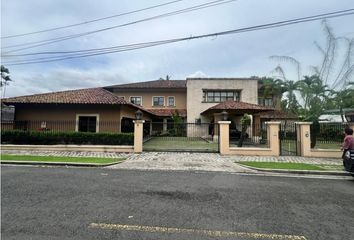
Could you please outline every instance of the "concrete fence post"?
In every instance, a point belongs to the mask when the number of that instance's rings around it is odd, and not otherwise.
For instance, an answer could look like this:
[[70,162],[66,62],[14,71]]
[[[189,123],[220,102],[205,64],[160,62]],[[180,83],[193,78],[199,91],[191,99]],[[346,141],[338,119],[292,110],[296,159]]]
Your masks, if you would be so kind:
[[267,146],[271,149],[273,157],[274,156],[279,156],[280,154],[280,145],[279,138],[280,122],[266,122],[267,128],[267,135],[269,142],[269,146]]
[[134,126],[134,152],[137,153],[141,153],[143,149],[143,125],[145,121],[146,120],[133,120]]
[[228,154],[230,150],[229,149],[229,126],[231,123],[231,121],[218,121],[219,127],[219,138],[220,154]]
[[311,122],[297,122],[295,123],[298,127],[299,125],[299,132],[298,137],[300,138],[298,142],[299,144],[300,142],[300,149],[299,147],[300,153],[300,155],[304,157],[310,157],[311,155],[311,147],[310,128]]

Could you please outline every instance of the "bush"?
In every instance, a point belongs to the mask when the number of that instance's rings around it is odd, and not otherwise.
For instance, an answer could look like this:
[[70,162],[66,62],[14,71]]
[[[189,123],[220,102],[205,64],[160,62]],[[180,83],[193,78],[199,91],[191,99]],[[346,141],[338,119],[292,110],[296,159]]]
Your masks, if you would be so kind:
[[104,145],[133,145],[134,139],[133,133],[100,133],[78,132],[44,132],[30,131],[12,130],[7,131],[1,131],[1,144],[30,144],[39,145],[68,144],[81,144]]

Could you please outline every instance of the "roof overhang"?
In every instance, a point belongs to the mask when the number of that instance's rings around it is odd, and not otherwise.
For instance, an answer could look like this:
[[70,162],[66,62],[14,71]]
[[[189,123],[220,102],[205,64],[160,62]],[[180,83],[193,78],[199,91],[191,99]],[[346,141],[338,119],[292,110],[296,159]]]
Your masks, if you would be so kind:
[[233,101],[226,101],[209,108],[201,113],[202,115],[218,113],[225,111],[229,113],[229,114],[233,114],[242,115],[247,113],[248,114],[254,114],[264,112],[274,111],[276,110],[272,107],[268,107],[255,104]]

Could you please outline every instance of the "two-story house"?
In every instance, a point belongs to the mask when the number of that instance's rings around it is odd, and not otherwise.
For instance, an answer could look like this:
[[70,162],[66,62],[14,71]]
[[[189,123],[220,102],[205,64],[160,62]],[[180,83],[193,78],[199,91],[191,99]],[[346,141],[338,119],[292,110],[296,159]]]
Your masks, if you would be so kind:
[[[162,131],[167,130],[172,114],[178,114],[184,122],[193,123],[215,123],[221,119],[220,113],[225,110],[229,113],[229,119],[237,124],[244,113],[251,114],[253,124],[261,122],[262,112],[275,110],[268,102],[259,102],[263,97],[259,95],[258,78],[188,78],[184,80],[159,80],[125,84],[121,84],[96,88],[66,91],[15,97],[2,99],[2,103],[15,106],[15,120],[25,122],[38,121],[37,125],[28,128],[54,128],[54,121],[68,121],[63,130],[101,132],[105,131],[116,132],[128,132],[133,130],[132,121],[135,117],[135,113],[139,108],[143,113],[143,118],[147,121],[161,124]],[[115,120],[118,124],[106,124]]]

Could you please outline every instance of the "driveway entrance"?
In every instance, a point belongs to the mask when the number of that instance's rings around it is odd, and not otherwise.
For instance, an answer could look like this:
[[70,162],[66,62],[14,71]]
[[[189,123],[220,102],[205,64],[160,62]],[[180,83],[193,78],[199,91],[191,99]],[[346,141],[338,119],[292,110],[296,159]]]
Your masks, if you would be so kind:
[[194,123],[154,122],[146,122],[144,125],[144,134],[143,151],[175,151],[198,152],[219,152],[219,128],[218,124],[200,123]]

